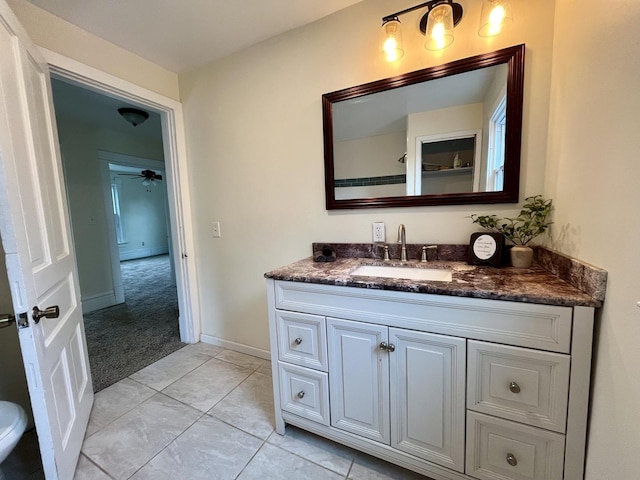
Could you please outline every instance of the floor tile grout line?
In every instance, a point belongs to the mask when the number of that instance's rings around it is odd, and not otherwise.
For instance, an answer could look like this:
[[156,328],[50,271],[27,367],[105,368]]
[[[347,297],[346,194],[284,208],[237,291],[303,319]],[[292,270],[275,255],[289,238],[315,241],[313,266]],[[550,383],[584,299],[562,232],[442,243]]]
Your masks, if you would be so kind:
[[[285,452],[321,468],[327,471],[337,475],[341,475],[341,473],[337,472],[318,463],[308,458],[302,456],[294,452],[285,449],[278,445],[268,442],[268,437],[263,444],[258,450],[257,454],[262,448],[266,444],[267,444]],[[351,465],[354,463],[352,459]],[[349,471],[347,474],[348,475]]]
[[[142,401],[143,402],[138,403],[127,410],[117,417],[108,422],[106,425],[102,425],[94,432],[91,435],[84,437],[83,442],[97,433],[107,427],[120,418],[133,410],[143,403],[147,401],[150,397],[149,397]],[[144,387],[152,390],[157,393],[162,393],[148,386],[129,377],[126,377],[112,385],[116,385],[126,379],[130,380]],[[103,391],[107,389],[101,390]],[[156,394],[152,394],[152,396]],[[95,406],[95,399],[94,404]]]
[[84,452],[80,452],[80,456],[83,457],[89,462],[97,468],[111,479],[117,478],[113,476],[101,466],[86,454]]
[[[253,460],[260,451],[263,448],[267,441],[268,440],[264,439],[261,445],[256,450],[249,460],[247,461],[241,470],[234,478],[234,480],[239,478],[245,470],[247,467]],[[238,427],[233,427],[236,428]]]
[[274,430],[267,435],[266,439],[264,439],[260,437],[255,434],[242,429],[237,426],[230,423],[224,419],[218,417],[208,412],[205,412],[205,415],[228,426],[232,427],[237,430],[243,433],[251,436],[261,441],[266,441]]
[[[282,447],[273,443],[269,442],[269,438],[274,434],[280,435],[274,429],[271,435],[267,438],[266,442],[285,451],[289,453],[312,463],[336,474],[341,476],[341,473],[324,466],[312,460]],[[353,458],[351,459],[349,468],[347,469],[347,473],[344,479],[347,479],[350,473],[354,463],[357,452],[350,447],[347,446],[322,437],[318,437],[320,438],[344,447],[351,450],[353,453]],[[313,435],[317,435],[310,432],[306,432]],[[284,435],[286,437],[286,431]]]
[[255,373],[255,371],[250,374],[243,380],[231,390],[226,394],[217,402],[205,413],[207,413],[211,412],[214,408],[222,402],[250,378]]
[[160,450],[144,464],[141,466],[133,473],[127,478],[130,479],[135,475],[147,465],[154,459],[163,452],[187,431],[201,419],[207,414],[203,412],[196,420],[189,425],[179,434]]

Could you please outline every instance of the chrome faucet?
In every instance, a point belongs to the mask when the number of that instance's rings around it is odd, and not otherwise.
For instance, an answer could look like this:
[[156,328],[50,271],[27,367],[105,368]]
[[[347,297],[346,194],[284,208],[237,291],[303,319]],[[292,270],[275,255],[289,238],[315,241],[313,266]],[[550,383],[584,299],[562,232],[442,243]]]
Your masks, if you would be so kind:
[[407,261],[406,238],[406,233],[404,224],[400,224],[398,230],[398,238],[397,243],[399,243],[402,245],[401,252],[401,256],[400,260],[404,262]]

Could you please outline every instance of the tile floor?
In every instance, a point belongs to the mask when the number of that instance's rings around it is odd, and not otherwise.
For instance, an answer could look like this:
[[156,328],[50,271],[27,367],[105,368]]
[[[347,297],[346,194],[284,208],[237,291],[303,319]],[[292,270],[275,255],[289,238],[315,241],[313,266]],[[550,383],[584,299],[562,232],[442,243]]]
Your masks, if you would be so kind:
[[274,433],[273,405],[270,362],[261,359],[199,342],[185,347],[96,394],[92,413],[74,480],[106,480],[110,479],[157,480],[205,479],[238,480],[304,479],[315,480],[351,479],[355,480],[424,479],[427,478],[298,429],[288,426],[285,437]]

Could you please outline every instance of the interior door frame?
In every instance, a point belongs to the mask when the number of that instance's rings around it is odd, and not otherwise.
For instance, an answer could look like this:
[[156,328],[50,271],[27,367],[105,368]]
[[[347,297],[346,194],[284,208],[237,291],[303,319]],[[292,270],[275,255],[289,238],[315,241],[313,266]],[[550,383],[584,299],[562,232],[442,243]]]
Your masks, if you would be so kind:
[[110,97],[120,99],[132,104],[160,114],[161,120],[167,184],[167,192],[172,243],[170,247],[174,264],[180,316],[179,321],[181,340],[186,343],[195,343],[200,340],[201,326],[199,299],[196,282],[197,277],[194,253],[193,227],[190,198],[188,194],[188,169],[182,103],[44,48],[39,47],[48,64],[51,74],[65,81]]

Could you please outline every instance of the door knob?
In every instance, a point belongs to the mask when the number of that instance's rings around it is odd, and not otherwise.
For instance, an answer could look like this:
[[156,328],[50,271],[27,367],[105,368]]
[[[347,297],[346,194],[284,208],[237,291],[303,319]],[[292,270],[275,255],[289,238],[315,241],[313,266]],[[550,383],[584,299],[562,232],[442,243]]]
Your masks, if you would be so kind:
[[32,313],[32,317],[35,323],[38,324],[41,318],[48,318],[50,319],[59,317],[59,308],[56,304],[56,306],[52,306],[48,307],[41,311],[37,306],[33,307]]
[[0,328],[3,328],[8,327],[12,324],[15,323],[15,316],[12,314],[7,314],[0,314]]

